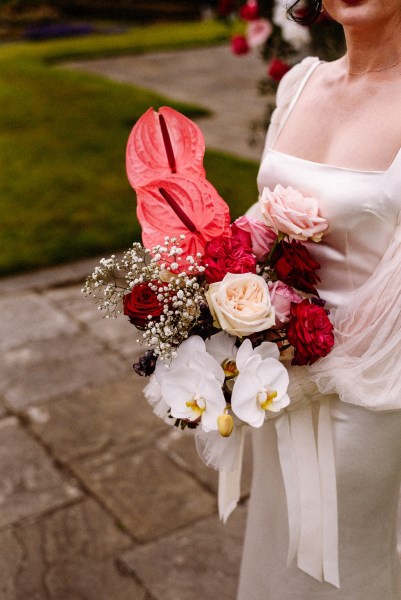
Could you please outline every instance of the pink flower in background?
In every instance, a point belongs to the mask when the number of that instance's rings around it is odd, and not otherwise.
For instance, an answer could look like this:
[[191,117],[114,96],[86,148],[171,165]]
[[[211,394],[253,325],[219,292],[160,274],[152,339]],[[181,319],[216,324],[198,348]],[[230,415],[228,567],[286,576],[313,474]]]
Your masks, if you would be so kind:
[[310,239],[316,242],[320,241],[328,226],[327,220],[319,216],[318,212],[319,208],[318,201],[315,197],[305,196],[300,192],[290,186],[285,189],[282,185],[277,185],[272,192],[268,187],[264,188],[260,201],[261,210],[265,221],[268,226],[273,228],[278,233],[287,234],[290,238],[304,241]]
[[240,18],[246,21],[252,21],[258,19],[259,15],[258,4],[256,0],[249,0],[240,8],[239,13]]
[[291,69],[291,66],[286,63],[278,58],[274,58],[269,64],[267,70],[267,74],[271,79],[277,83],[281,80],[284,75]]
[[235,236],[235,230],[232,237],[223,236],[213,239],[206,244],[205,253],[202,259],[203,264],[206,268],[205,273],[206,279],[208,283],[212,283],[221,281],[227,273],[256,273],[256,260],[252,252],[250,235],[238,229],[238,234]]
[[250,48],[255,48],[259,46],[263,45],[270,36],[272,32],[272,25],[268,20],[264,19],[249,21],[247,29],[247,41]]
[[240,55],[246,54],[250,51],[249,45],[247,39],[244,35],[236,35],[231,38],[231,50],[233,54]]
[[234,232],[236,228],[249,233],[251,237],[252,250],[256,258],[261,261],[266,260],[270,252],[277,237],[276,233],[269,227],[260,221],[244,216],[242,216],[235,221],[231,227]]
[[292,303],[298,303],[302,301],[302,297],[291,288],[281,281],[273,282],[269,282],[268,284],[271,302],[273,307],[275,308],[275,328],[281,328],[289,321]]
[[157,113],[151,108],[138,120],[131,132],[127,143],[126,158],[126,166],[129,182],[133,188],[141,187],[156,179],[161,179],[175,173],[192,177],[205,177],[203,162],[205,147],[204,137],[198,126],[192,121],[178,112],[168,107],[161,107]]

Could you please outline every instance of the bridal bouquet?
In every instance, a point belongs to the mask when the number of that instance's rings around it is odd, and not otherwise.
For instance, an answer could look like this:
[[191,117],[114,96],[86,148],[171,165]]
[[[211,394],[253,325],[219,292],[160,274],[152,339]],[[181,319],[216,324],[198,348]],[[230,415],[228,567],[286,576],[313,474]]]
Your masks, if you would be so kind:
[[115,256],[103,260],[87,280],[83,291],[97,301],[108,318],[124,313],[139,332],[139,343],[145,347],[144,354],[134,366],[137,374],[151,377],[144,393],[158,416],[178,427],[199,428],[204,438],[203,448],[212,440],[209,463],[220,465],[218,453],[227,450],[218,438],[236,437],[236,431],[245,424],[260,428],[269,413],[279,412],[291,402],[287,393],[289,373],[280,358],[284,356],[295,365],[311,364],[328,353],[333,345],[332,326],[316,289],[319,265],[311,256],[308,247],[320,241],[329,224],[319,214],[317,200],[289,187],[265,188],[259,200],[263,222],[244,216],[230,223],[229,207],[206,178],[203,166],[204,140],[199,128],[190,120],[168,107],[162,107],[158,113],[149,108],[133,128],[127,145],[127,174],[137,194],[137,215],[142,227],[142,243],[134,243],[119,261]]

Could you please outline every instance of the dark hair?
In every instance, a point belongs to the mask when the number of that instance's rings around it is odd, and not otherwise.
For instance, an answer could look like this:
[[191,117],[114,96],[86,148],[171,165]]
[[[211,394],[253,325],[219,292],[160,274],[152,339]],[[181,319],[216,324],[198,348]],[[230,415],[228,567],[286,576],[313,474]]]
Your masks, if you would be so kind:
[[301,0],[296,0],[290,7],[287,12],[291,19],[296,22],[302,25],[309,25],[315,22],[318,18],[321,12],[323,0],[308,0],[307,3],[306,10],[302,10],[302,14],[297,14],[296,8],[300,1]]

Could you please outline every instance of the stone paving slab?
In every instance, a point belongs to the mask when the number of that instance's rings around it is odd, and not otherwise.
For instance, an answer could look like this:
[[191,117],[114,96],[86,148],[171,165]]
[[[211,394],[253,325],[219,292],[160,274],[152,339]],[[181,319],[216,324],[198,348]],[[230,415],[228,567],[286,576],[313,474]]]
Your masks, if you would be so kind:
[[142,541],[153,539],[214,513],[217,509],[216,498],[202,487],[199,483],[172,463],[163,453],[152,447],[145,447],[126,454],[117,460],[106,462],[101,454],[90,458],[73,462],[72,467],[77,476],[94,495],[102,501],[131,534],[136,539]]
[[[116,318],[106,319],[104,311],[99,311],[96,302],[91,298],[87,298],[81,291],[82,285],[75,285],[55,289],[47,291],[45,295],[55,305],[61,310],[72,318],[78,321],[88,329],[92,335],[104,342],[111,348],[117,351],[124,357],[123,359],[127,364],[131,364],[138,357],[143,354],[146,350],[135,341],[140,334],[124,315],[120,315]],[[97,264],[94,262],[93,267]]]
[[163,421],[155,416],[141,392],[142,386],[147,381],[132,372],[118,380],[101,386],[94,386],[84,391],[49,402],[26,408],[26,415],[30,421],[30,426],[34,432],[60,461],[70,463],[91,456],[97,456],[98,460],[107,463],[133,451],[140,446],[151,443],[170,429]]
[[14,410],[20,410],[35,402],[66,395],[94,383],[100,384],[117,378],[129,370],[129,365],[112,352],[107,352],[96,338],[89,336],[82,332],[70,336],[68,328],[64,335],[60,335],[49,340],[30,341],[5,353],[0,366],[0,387],[7,405]]
[[[193,435],[189,432],[177,430],[176,428],[170,428],[166,434],[157,441],[157,447],[165,452],[175,463],[186,471],[192,473],[192,475],[208,488],[212,490],[217,498],[218,484],[218,474],[214,469],[206,466],[199,457],[196,450]],[[246,435],[245,442],[243,464],[243,469],[241,481],[241,498],[248,498],[251,484],[252,468],[251,435]]]
[[36,293],[29,292],[0,298],[0,352],[5,351],[33,341],[51,339],[58,336],[72,335],[78,331],[78,325],[66,317],[62,312],[58,310],[44,297]]
[[262,119],[267,99],[258,93],[257,82],[264,77],[266,67],[257,52],[241,56],[233,56],[228,45],[215,47],[155,53],[142,55],[67,62],[65,66],[104,76],[117,81],[133,84],[154,90],[174,99],[202,105],[212,111],[212,117],[196,119],[204,134],[207,147],[221,150],[250,159],[259,160],[263,146],[263,135],[257,146],[249,146],[250,121]]
[[0,532],[0,600],[145,600],[149,598],[145,589],[131,577],[124,576],[115,564],[115,556],[131,545],[131,540],[116,525],[110,516],[92,500],[85,500],[67,508],[59,510],[45,517],[16,525]]
[[31,438],[13,416],[0,420],[0,528],[17,522],[24,518],[46,512],[56,507],[70,503],[80,497],[81,493],[74,483],[66,479],[55,467],[45,452],[37,442]]
[[243,506],[236,509],[225,526],[215,516],[195,523],[190,527],[178,531],[155,542],[134,548],[122,554],[120,560],[128,571],[139,576],[156,600],[235,600],[241,553],[242,539],[244,534],[246,511]]

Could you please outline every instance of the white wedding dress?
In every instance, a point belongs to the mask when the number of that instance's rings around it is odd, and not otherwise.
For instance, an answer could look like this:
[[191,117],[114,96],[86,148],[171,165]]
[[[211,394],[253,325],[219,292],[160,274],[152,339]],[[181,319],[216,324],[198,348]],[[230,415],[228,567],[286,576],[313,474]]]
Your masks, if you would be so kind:
[[[319,581],[304,571],[299,554],[287,565],[290,530],[287,502],[292,489],[291,474],[286,476],[286,488],[284,484],[282,463],[278,448],[277,422],[283,417],[267,422],[262,428],[253,431],[254,469],[248,520],[237,600],[401,600],[400,566],[396,546],[396,525],[401,469],[401,410],[372,410],[339,399],[338,395],[332,394],[326,397],[330,417],[337,491],[338,537],[338,582]],[[311,253],[321,263],[319,293],[330,309],[346,302],[352,291],[366,282],[377,267],[392,239],[401,207],[401,151],[386,172],[369,172],[330,166],[301,159],[273,150],[274,141],[309,77],[318,63],[318,59],[308,58],[293,69],[279,87],[278,106],[273,117],[258,178],[259,189],[277,185],[290,186],[318,198],[321,214],[329,220],[329,230],[320,244],[312,244]],[[314,422],[314,433],[318,437],[318,421],[319,401],[311,403]],[[291,375],[296,380],[299,372],[305,377],[303,368],[293,367]],[[308,471],[308,463],[303,464],[300,449],[301,474]],[[251,216],[259,216],[256,205],[250,212]],[[392,375],[396,380],[401,375],[397,372]],[[313,400],[319,400],[319,394],[314,393]],[[299,486],[295,473],[294,486]],[[299,408],[299,414],[308,408]],[[337,528],[337,522],[328,526]]]

